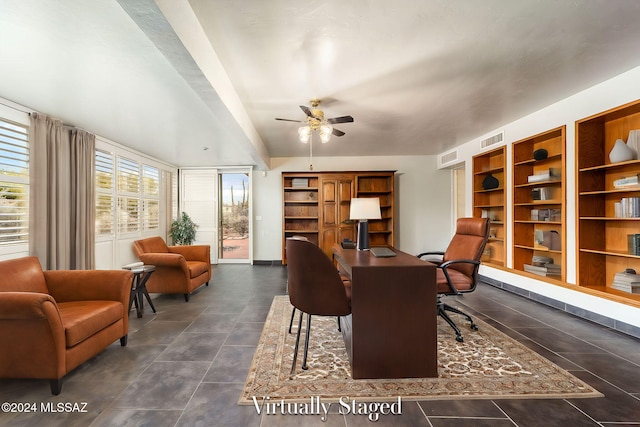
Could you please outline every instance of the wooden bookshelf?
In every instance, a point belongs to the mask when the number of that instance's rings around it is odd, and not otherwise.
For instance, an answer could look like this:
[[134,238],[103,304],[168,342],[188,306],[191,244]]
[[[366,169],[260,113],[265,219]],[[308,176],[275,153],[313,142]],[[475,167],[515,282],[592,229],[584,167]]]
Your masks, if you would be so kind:
[[[505,200],[505,146],[501,147],[473,157],[473,217],[490,217],[490,224],[491,234],[486,246],[482,260],[483,264],[505,267],[505,223],[506,219]],[[484,189],[482,183],[489,174],[498,179],[499,184],[497,188],[489,189]]]
[[[543,275],[528,273],[539,279],[549,281],[565,281],[566,273],[566,231],[564,226],[566,209],[565,174],[565,147],[566,143],[565,126],[557,128],[513,143],[513,180],[512,243],[513,269],[521,273],[525,272],[526,266],[530,266],[534,257],[543,257],[552,259],[554,264],[560,267],[560,274]],[[538,150],[546,150],[547,155],[545,159],[536,160],[533,153]],[[541,234],[554,238],[543,242]]]
[[356,197],[360,198],[369,197],[378,197],[380,200],[381,216],[381,220],[370,220],[368,225],[369,233],[370,246],[394,246],[394,240],[394,174],[383,173],[371,174],[363,173],[356,175]]
[[354,172],[282,172],[283,192],[283,243],[282,262],[286,265],[285,239],[294,236],[305,237],[323,249],[327,256],[332,257],[332,246],[346,238],[356,241],[356,224],[349,219],[350,202],[353,197],[376,197],[380,198],[381,220],[369,220],[369,238],[371,246],[394,245],[395,226],[394,217],[394,181],[395,171],[370,171]]
[[640,129],[640,100],[581,120],[576,123],[577,212],[577,286],[604,294],[608,298],[638,306],[640,302],[640,294],[631,294],[611,288],[615,274],[631,267],[640,274],[640,257],[629,253],[627,243],[627,235],[640,233],[640,217],[620,217],[616,215],[615,206],[622,198],[640,197],[640,187],[615,188],[613,184],[615,180],[640,174],[640,160],[635,159],[613,164],[609,159],[609,153],[618,138],[627,141],[629,131]]

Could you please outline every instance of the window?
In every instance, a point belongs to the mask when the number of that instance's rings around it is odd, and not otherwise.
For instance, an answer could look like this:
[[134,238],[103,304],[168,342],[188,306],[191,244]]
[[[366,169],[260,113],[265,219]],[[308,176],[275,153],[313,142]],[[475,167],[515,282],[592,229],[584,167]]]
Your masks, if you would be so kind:
[[0,119],[0,246],[3,246],[28,242],[28,221],[29,213],[28,209],[29,191],[29,149],[27,127]]
[[96,200],[96,235],[113,235],[114,231],[114,176],[113,153],[100,150],[96,150],[95,159]]
[[159,202],[160,186],[160,172],[158,168],[153,167],[146,165],[142,165],[142,183],[143,191],[142,208],[143,220],[142,225],[144,231],[154,230],[159,228],[160,222]]
[[137,161],[126,157],[116,156],[112,153],[104,150],[96,149],[95,163],[96,175],[96,235],[105,236],[123,233],[158,230],[160,226],[160,172],[158,168],[142,164]]

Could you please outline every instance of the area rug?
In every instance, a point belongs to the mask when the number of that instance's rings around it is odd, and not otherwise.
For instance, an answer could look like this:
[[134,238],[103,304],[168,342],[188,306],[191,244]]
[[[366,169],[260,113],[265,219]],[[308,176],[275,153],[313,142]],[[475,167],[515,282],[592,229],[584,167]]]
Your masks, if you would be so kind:
[[297,320],[292,335],[287,332],[292,308],[287,296],[275,296],[270,310],[242,393],[238,403],[242,405],[254,405],[256,401],[306,402],[312,397],[328,402],[337,402],[343,397],[373,402],[396,401],[400,395],[403,400],[548,398],[572,398],[599,397],[603,395],[586,383],[484,322],[475,319],[480,331],[464,330],[464,343],[458,343],[450,327],[440,318],[438,324],[438,378],[374,380],[351,380],[350,367],[342,336],[338,331],[336,318],[313,316],[312,322],[307,371],[301,369],[304,335],[302,335],[297,370],[294,376],[290,376]]

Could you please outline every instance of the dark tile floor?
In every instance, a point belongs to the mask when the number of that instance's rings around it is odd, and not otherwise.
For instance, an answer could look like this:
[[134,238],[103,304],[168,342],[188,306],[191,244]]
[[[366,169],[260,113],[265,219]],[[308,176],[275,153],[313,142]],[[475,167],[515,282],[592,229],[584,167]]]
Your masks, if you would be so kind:
[[[36,403],[37,413],[0,413],[1,426],[263,426],[359,426],[371,424],[367,417],[331,413],[325,423],[318,416],[258,416],[254,407],[236,405],[273,296],[285,293],[286,269],[282,267],[226,265],[216,267],[210,287],[201,288],[186,304],[181,296],[158,296],[155,302],[158,314],[147,311],[142,319],[131,316],[129,342],[123,349],[118,342],[67,376],[60,396],[51,396],[47,380],[0,380],[0,402]],[[623,426],[640,425],[640,340],[635,339],[487,285],[482,285],[475,293],[466,295],[459,301],[469,308],[470,313],[493,325],[597,388],[606,397],[590,399],[500,400],[454,400],[419,402],[403,402],[402,416],[384,416],[375,424],[382,426]],[[56,413],[41,411],[41,406],[50,402],[86,403],[86,412]]]

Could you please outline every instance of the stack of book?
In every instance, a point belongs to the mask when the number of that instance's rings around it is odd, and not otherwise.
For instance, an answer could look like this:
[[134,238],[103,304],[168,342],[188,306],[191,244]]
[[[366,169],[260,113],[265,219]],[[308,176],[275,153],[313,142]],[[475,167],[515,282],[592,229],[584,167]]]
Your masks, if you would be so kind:
[[629,293],[633,293],[640,294],[640,275],[631,273],[621,272],[615,274],[613,284],[610,286],[614,289]]
[[625,177],[621,178],[614,181],[613,184],[614,188],[618,189],[621,188],[635,187],[639,185],[640,183],[640,179],[638,175],[633,175],[635,176]]
[[539,256],[533,256],[532,260],[532,264],[524,264],[524,271],[534,274],[542,276],[561,276],[561,266],[553,263],[553,259],[549,257]]
[[309,180],[306,178],[293,178],[292,181],[291,186],[295,188],[305,188],[309,186]]
[[551,181],[559,180],[561,177],[561,170],[558,168],[550,168],[541,172],[537,172],[533,175],[528,176],[528,183],[538,182]]

